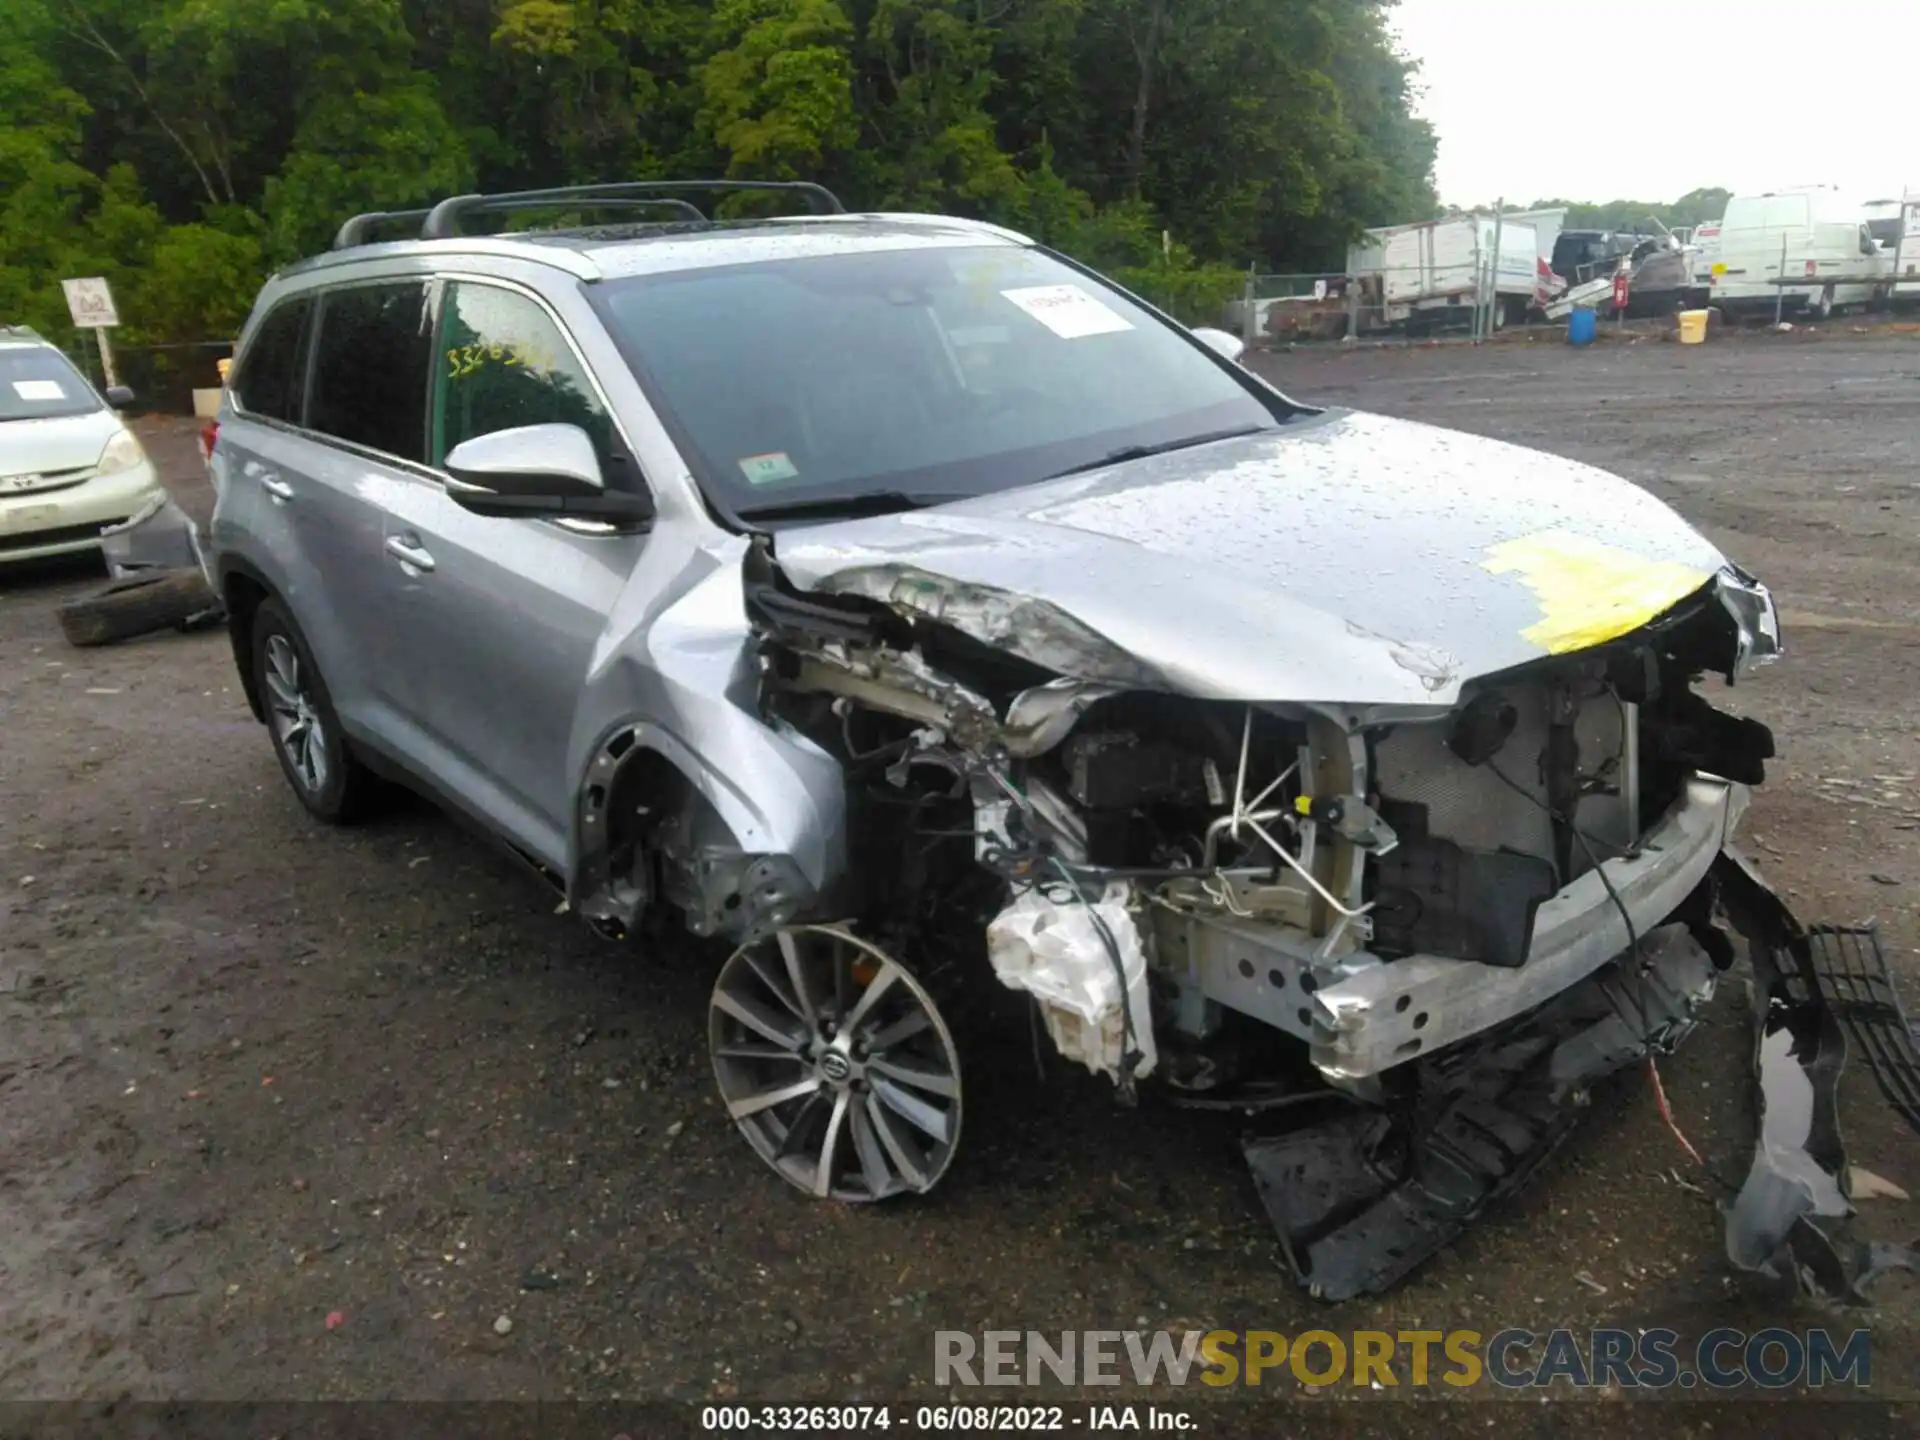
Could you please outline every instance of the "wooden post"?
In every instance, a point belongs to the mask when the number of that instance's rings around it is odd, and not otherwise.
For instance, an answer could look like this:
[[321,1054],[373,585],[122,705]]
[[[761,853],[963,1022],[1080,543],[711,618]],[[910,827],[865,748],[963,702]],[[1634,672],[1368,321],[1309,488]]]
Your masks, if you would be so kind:
[[94,327],[107,388],[111,389],[119,384],[107,327],[102,325]]

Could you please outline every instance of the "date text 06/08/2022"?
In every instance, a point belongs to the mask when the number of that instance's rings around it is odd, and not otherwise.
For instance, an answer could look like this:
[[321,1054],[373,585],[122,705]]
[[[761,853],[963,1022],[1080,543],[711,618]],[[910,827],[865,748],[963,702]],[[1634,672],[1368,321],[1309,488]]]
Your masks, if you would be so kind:
[[1193,1432],[1198,1424],[1187,1411],[1155,1405],[936,1405],[896,1406],[860,1405],[758,1406],[704,1406],[701,1412],[701,1428],[707,1431],[781,1433],[883,1431],[986,1433],[1140,1431]]

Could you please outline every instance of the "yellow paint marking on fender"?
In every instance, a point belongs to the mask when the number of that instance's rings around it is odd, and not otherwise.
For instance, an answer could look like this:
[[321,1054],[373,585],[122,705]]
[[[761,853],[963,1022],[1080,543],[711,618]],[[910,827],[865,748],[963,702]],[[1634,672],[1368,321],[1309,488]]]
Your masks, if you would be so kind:
[[1523,637],[1555,655],[1596,646],[1639,628],[1709,582],[1713,573],[1675,562],[1655,560],[1563,530],[1549,530],[1490,547],[1481,567],[1494,575],[1514,573],[1533,591],[1542,609],[1542,620],[1522,632]]

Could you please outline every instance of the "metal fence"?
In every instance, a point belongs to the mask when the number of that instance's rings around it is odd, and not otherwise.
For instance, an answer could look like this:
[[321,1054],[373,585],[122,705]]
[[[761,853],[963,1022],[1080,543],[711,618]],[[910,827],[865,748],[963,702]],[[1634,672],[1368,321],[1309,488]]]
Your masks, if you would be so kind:
[[[119,381],[135,391],[138,409],[158,412],[193,413],[193,390],[219,387],[218,361],[233,354],[234,344],[230,339],[157,345],[113,345],[113,356]],[[68,341],[63,349],[94,385],[104,389],[107,382],[101,370],[100,356],[89,331]]]

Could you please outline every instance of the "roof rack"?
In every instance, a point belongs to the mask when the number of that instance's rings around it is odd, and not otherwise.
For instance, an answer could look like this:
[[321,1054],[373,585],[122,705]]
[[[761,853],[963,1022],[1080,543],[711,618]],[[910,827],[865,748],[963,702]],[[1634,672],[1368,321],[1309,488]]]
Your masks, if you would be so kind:
[[[332,249],[345,249],[368,243],[365,232],[380,224],[406,222],[418,224],[432,216],[430,208],[385,212],[369,212],[354,216],[342,225],[333,242]],[[651,207],[671,207],[683,218],[702,222],[707,218],[699,209],[686,201],[667,197],[614,197],[592,202],[596,208],[637,209]],[[550,208],[563,202],[555,200],[531,200],[515,197],[483,197],[491,203],[475,208],[493,212]]]
[[366,243],[365,236],[368,230],[379,224],[405,221],[420,222],[430,213],[426,208],[409,210],[367,212],[355,215],[341,225],[332,243],[332,249],[344,249]]
[[662,200],[673,193],[692,192],[716,193],[754,191],[790,192],[804,199],[813,214],[845,214],[845,207],[831,191],[811,181],[678,180],[609,183],[485,195],[475,194],[451,197],[436,204],[426,216],[419,235],[423,240],[457,237],[460,216],[494,210],[552,207],[585,202],[623,204],[674,203],[694,219],[704,220],[708,217],[688,202]]

